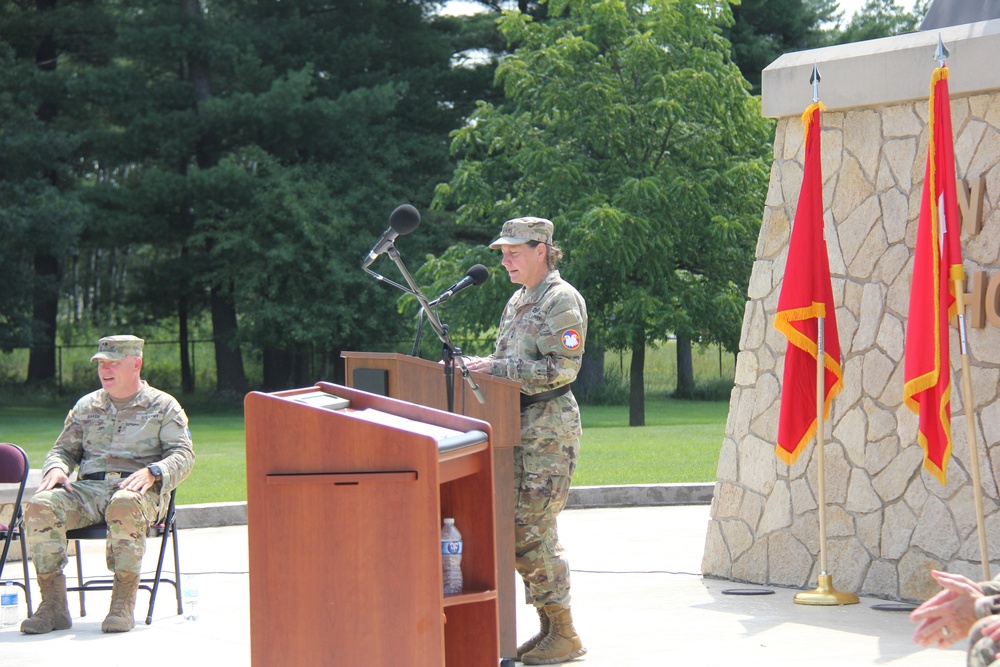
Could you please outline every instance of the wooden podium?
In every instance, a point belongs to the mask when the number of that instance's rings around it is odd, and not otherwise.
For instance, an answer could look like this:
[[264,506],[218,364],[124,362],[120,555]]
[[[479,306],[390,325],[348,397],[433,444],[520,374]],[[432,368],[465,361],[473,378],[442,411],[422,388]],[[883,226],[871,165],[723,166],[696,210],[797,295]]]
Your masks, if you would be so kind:
[[[487,400],[481,405],[455,368],[454,412],[489,422],[493,428],[494,474],[497,540],[496,560],[498,568],[501,656],[510,661],[516,658],[515,579],[513,447],[521,443],[520,407],[520,383],[508,379],[477,373],[472,374]],[[384,395],[445,411],[448,407],[446,385],[442,364],[402,354],[387,353],[344,352],[347,386],[358,386],[362,380],[383,385],[371,389],[385,389]]]
[[[491,429],[489,423],[327,383],[270,394],[252,392],[245,399],[250,583],[251,664],[255,667],[281,667],[303,665],[398,667],[495,667],[500,660],[496,570]],[[443,517],[454,517],[463,537],[463,594],[443,596],[440,534]],[[349,408],[337,409],[333,396],[349,400]]]

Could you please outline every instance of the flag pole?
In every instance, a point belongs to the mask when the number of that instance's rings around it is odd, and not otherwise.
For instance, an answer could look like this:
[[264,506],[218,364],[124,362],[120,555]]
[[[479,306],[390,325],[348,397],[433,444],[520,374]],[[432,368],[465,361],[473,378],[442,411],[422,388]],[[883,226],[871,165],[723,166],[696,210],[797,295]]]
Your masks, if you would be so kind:
[[828,572],[827,549],[826,499],[825,478],[825,418],[824,414],[825,376],[825,317],[818,317],[817,322],[817,398],[816,402],[817,420],[816,448],[818,472],[818,494],[820,502],[818,508],[818,514],[820,549],[820,588],[823,584],[822,578]]
[[833,578],[828,572],[826,528],[826,511],[824,432],[824,377],[825,373],[824,328],[825,318],[821,317],[816,319],[818,324],[817,343],[817,427],[816,442],[819,530],[820,552],[820,570],[817,589],[799,592],[794,597],[794,602],[798,604],[828,606],[854,604],[860,603],[858,596],[851,592],[837,591],[833,586]]
[[[972,478],[983,578],[984,582],[991,580],[990,565],[985,527],[985,518],[982,494],[982,487],[978,451],[978,439],[976,435],[974,407],[971,380],[971,371],[969,359],[964,297],[965,290],[964,279],[954,280],[954,290],[957,308],[963,383],[963,404],[966,418],[967,438],[970,454],[970,471]],[[946,67],[946,59],[949,54],[939,34],[937,48],[934,58],[938,63],[940,68]]]
[[[842,605],[859,603],[859,597],[853,593],[837,591],[833,588],[832,576],[828,572],[826,523],[825,454],[825,421],[824,417],[825,381],[825,317],[817,317],[816,391],[816,439],[818,512],[820,557],[820,572],[818,576],[818,588],[808,591],[802,591],[794,596],[794,602],[798,604],[817,605]],[[813,87],[813,103],[819,102],[818,87],[821,78],[815,60],[810,81]]]
[[956,280],[954,284],[957,304],[963,379],[963,404],[965,413],[970,456],[970,470],[973,482],[974,498],[983,576],[983,581],[990,581],[990,565],[985,527],[985,521],[978,447],[975,424],[974,407],[971,382],[971,373],[965,321],[964,290],[964,280]]

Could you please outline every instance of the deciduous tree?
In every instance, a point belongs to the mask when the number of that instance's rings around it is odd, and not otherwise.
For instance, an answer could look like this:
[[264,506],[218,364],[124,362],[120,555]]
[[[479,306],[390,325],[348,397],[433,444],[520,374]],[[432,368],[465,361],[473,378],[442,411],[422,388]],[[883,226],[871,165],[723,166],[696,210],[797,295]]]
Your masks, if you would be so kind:
[[[567,254],[566,275],[587,298],[592,318],[588,346],[632,350],[630,424],[644,424],[642,361],[646,346],[673,331],[698,341],[719,324],[708,307],[695,308],[692,304],[729,298],[744,291],[766,185],[769,126],[731,58],[720,28],[731,23],[729,3],[666,0],[586,3],[570,0],[549,3],[549,19],[539,23],[518,12],[506,13],[499,25],[517,51],[501,62],[496,77],[507,98],[503,105],[481,104],[466,126],[454,134],[453,149],[462,160],[451,181],[438,187],[436,205],[456,207],[459,222],[498,229],[503,220],[525,214],[551,217]],[[733,342],[732,333],[715,335]]]
[[751,84],[754,94],[760,94],[762,70],[784,53],[809,49],[829,44],[832,40],[831,32],[842,17],[836,0],[741,0],[732,8],[734,23],[723,32],[732,45],[733,58],[745,78]]
[[916,3],[912,12],[896,4],[895,0],[868,0],[856,14],[852,16],[844,29],[833,32],[833,42],[839,44],[887,37],[916,30],[927,11],[929,0]]

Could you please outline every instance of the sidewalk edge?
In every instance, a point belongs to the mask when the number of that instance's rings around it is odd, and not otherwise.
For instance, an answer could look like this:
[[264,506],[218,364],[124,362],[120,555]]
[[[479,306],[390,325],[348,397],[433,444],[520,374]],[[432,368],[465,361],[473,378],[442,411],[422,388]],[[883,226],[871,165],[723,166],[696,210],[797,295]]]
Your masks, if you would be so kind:
[[[668,484],[572,487],[566,509],[579,509],[710,504],[715,484],[711,483],[682,484]],[[177,524],[179,528],[198,528],[243,525],[247,523],[247,502],[228,502],[184,505],[177,506]]]

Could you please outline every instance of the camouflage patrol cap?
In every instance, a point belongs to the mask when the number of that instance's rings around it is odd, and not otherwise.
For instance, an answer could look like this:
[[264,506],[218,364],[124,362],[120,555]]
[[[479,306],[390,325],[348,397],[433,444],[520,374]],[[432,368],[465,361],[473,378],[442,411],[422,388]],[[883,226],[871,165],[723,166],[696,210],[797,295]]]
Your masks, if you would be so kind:
[[519,245],[532,241],[536,241],[548,245],[552,245],[554,227],[552,222],[544,218],[532,217],[523,217],[506,221],[503,226],[499,238],[490,244],[490,249],[497,249],[505,245]]
[[95,355],[91,357],[91,362],[102,360],[116,361],[123,359],[128,356],[133,356],[142,358],[144,340],[132,335],[116,335],[107,337],[101,338],[99,342],[99,350]]

